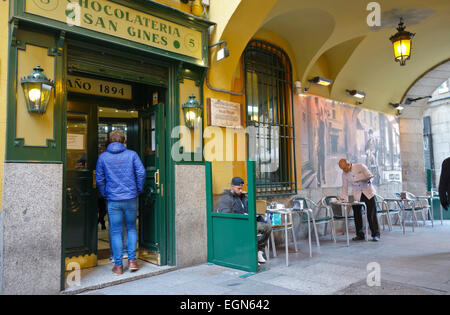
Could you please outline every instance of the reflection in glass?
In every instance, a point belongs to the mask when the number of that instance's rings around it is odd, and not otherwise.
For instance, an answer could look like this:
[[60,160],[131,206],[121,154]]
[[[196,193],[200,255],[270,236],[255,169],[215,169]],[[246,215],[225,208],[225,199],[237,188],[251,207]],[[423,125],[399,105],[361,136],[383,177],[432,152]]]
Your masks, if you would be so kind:
[[87,169],[87,158],[88,160],[87,151],[87,115],[83,114],[68,113],[67,116],[67,170],[80,169]]

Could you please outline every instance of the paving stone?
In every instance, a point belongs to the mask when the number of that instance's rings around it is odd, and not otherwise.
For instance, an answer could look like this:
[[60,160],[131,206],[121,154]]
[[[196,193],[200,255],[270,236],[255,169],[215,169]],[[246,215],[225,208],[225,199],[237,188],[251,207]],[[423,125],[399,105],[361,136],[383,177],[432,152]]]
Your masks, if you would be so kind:
[[[383,295],[388,294],[450,294],[450,221],[443,226],[416,228],[416,232],[404,235],[397,226],[398,231],[391,232],[385,231],[382,236],[382,241],[378,243],[370,242],[351,243],[348,248],[343,237],[336,243],[322,241],[320,253],[315,249],[313,258],[309,257],[307,245],[301,247],[305,252],[295,253],[292,248],[289,255],[289,266],[286,266],[283,247],[278,249],[279,256],[268,261],[264,266],[264,271],[244,278],[247,272],[210,264],[205,264],[173,271],[163,274],[86,293],[87,294],[143,294],[236,295],[261,295],[294,294],[298,295],[325,294]],[[378,262],[381,268],[381,287],[368,287],[367,278],[371,270],[367,271],[367,265],[371,262]]]

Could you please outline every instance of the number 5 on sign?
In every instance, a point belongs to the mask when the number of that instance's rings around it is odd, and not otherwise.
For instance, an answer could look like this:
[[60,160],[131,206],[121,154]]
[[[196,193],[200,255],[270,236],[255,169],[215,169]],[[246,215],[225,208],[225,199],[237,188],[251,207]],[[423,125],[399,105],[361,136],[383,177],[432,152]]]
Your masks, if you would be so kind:
[[65,11],[66,17],[66,23],[70,26],[81,26],[81,8],[79,4],[80,3],[76,3],[72,2],[68,3]]

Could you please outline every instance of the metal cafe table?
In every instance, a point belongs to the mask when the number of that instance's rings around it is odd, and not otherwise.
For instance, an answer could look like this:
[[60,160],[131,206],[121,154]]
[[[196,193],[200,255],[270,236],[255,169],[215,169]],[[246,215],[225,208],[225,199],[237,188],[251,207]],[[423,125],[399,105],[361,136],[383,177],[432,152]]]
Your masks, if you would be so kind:
[[[292,214],[296,212],[291,208],[272,208],[268,207],[266,211],[267,213],[278,214],[284,216],[284,221],[285,243],[286,265],[287,266],[289,266],[288,253],[289,255],[288,231],[288,215],[290,215],[291,216],[291,220],[292,222]],[[294,228],[294,224],[295,223],[291,222],[292,228],[295,251],[296,252],[298,251],[295,236]]]
[[337,201],[332,204],[334,204],[340,206],[345,220],[346,234],[347,242],[347,246],[350,246],[349,238],[348,219],[349,214],[348,216],[349,211],[352,206],[362,206],[361,211],[364,212],[360,214],[364,215],[365,219],[365,223],[364,221],[366,231],[365,236],[367,242],[368,240],[368,225],[367,210],[366,203],[357,201],[351,202]]

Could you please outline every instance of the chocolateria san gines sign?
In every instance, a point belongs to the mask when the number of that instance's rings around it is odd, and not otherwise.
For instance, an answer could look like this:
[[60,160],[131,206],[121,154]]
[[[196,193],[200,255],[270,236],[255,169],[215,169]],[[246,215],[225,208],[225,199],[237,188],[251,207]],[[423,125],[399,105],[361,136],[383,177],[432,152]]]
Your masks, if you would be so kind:
[[74,27],[80,27],[118,37],[165,50],[202,60],[202,33],[184,26],[167,21],[137,10],[106,0],[25,0],[25,12],[58,21],[64,22]]

